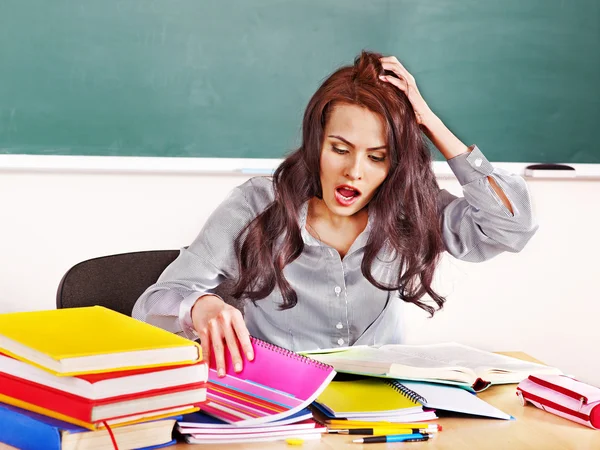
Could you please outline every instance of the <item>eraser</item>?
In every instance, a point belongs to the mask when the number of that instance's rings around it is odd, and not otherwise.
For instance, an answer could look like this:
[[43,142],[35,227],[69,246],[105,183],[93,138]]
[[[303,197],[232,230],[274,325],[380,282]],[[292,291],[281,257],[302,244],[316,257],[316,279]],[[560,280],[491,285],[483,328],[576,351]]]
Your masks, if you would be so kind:
[[535,165],[530,165],[525,168],[525,176],[537,178],[572,178],[576,177],[576,170],[572,167],[568,165],[562,164],[533,164]]

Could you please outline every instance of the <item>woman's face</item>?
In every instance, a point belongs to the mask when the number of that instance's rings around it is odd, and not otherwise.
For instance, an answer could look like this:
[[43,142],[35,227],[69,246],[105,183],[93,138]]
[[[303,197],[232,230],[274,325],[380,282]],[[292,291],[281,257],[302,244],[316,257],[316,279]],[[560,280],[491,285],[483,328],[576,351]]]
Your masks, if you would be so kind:
[[388,174],[390,165],[383,120],[379,116],[367,109],[356,105],[342,103],[335,105],[326,124],[320,160],[320,177],[324,203],[333,214],[341,216],[352,216],[367,205]]

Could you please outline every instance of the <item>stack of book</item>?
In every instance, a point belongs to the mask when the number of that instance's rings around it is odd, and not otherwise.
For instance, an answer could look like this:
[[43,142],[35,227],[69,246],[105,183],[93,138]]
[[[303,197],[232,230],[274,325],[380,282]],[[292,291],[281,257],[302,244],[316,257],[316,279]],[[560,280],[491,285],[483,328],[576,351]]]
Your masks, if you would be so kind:
[[294,438],[309,439],[318,439],[326,429],[316,424],[307,408],[326,388],[336,374],[332,367],[288,350],[251,337],[255,357],[252,361],[244,360],[242,372],[234,372],[230,353],[226,352],[226,375],[222,378],[217,376],[214,358],[210,362],[207,400],[202,409],[202,413],[187,415],[179,423],[178,429],[188,443],[220,443],[253,442]]
[[194,342],[100,306],[81,308],[0,314],[0,442],[21,448],[128,449],[168,444],[172,442],[171,432],[176,419],[187,413],[197,411],[206,398],[207,364],[203,362],[200,346]]

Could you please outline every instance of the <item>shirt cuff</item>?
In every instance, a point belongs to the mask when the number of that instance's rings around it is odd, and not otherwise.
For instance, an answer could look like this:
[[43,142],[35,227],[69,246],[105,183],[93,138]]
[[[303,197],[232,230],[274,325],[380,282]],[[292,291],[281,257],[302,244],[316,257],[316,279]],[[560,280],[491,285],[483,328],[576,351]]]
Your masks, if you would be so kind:
[[487,159],[476,145],[469,146],[469,151],[454,157],[446,161],[462,186],[470,183],[474,181],[491,175],[494,170],[493,166]]

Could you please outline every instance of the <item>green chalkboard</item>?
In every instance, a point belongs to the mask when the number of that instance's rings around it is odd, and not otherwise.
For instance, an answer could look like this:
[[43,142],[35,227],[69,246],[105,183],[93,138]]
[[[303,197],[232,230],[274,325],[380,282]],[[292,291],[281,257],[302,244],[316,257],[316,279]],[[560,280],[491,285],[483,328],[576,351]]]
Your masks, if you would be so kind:
[[495,161],[600,163],[597,127],[600,122],[600,1],[592,0],[186,0],[0,0],[0,154],[37,154],[278,158],[298,145],[303,109],[320,82],[338,66],[350,63],[363,48],[396,55],[413,74],[430,106],[466,144],[476,143]]

